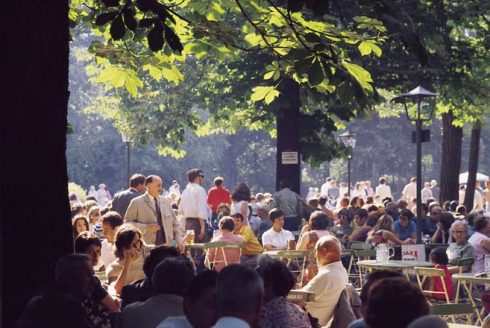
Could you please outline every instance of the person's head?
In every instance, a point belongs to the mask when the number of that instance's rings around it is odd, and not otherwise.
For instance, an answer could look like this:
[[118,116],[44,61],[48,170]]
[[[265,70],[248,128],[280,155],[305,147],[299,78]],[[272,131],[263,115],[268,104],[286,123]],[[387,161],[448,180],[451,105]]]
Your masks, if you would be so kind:
[[379,219],[383,214],[379,212],[375,211],[373,212],[369,212],[366,224],[371,227],[374,227],[378,221]]
[[163,182],[161,178],[159,176],[155,175],[151,175],[146,178],[145,182],[145,186],[147,190],[148,194],[149,194],[153,197],[156,197],[160,195],[163,189]]
[[163,245],[159,245],[151,250],[148,256],[145,258],[143,266],[143,271],[145,275],[150,281],[156,266],[165,259],[171,257],[175,258],[179,256],[179,251],[175,247]]
[[315,197],[308,199],[308,205],[312,207],[313,208],[318,208],[319,204],[319,199]]
[[268,213],[265,207],[261,206],[260,205],[257,209],[257,216],[262,219],[264,219],[268,217]]
[[88,216],[89,222],[93,225],[95,225],[100,220],[101,216],[101,212],[99,207],[97,206],[92,206],[88,212]]
[[373,228],[374,231],[383,230],[385,230],[393,232],[393,220],[391,216],[387,214],[383,214],[378,220],[376,224]]
[[286,297],[290,291],[295,285],[296,279],[286,265],[280,260],[267,255],[259,255],[257,271],[261,276],[264,282],[264,287],[265,291],[264,302],[265,303],[276,297]]
[[222,269],[218,274],[216,284],[216,306],[218,318],[229,316],[239,318],[247,322],[252,327],[257,325],[263,302],[264,290],[264,284],[262,279],[258,273],[250,268],[236,264],[232,264]]
[[469,231],[467,222],[464,220],[457,220],[452,223],[450,230],[452,236],[455,243],[459,245],[463,245],[467,243],[467,239],[468,233]]
[[278,208],[274,208],[269,211],[269,218],[273,228],[277,230],[277,229],[281,230],[284,224],[284,215],[282,211]]
[[347,227],[349,226],[353,218],[352,213],[349,209],[341,209],[338,214],[338,217],[342,226]]
[[235,228],[235,224],[234,220],[235,219],[230,216],[225,216],[221,218],[218,225],[219,225],[219,230],[225,230],[231,232],[233,232]]
[[431,250],[430,257],[432,263],[442,265],[447,265],[448,263],[448,257],[446,251],[446,249],[442,247],[439,247]]
[[446,212],[441,214],[439,221],[444,227],[444,231],[449,232],[449,230],[452,224],[455,220],[454,216],[451,213],[447,212]]
[[465,205],[458,205],[456,208],[456,215],[460,216],[461,217],[465,217],[468,213],[467,214],[467,209]]
[[236,185],[232,194],[232,200],[236,202],[243,201],[247,201],[248,203],[251,199],[251,194],[250,189],[246,183],[241,182]]
[[337,238],[333,236],[328,235],[320,238],[317,242],[315,246],[315,250],[317,259],[318,266],[323,266],[331,263],[340,261],[341,251],[341,246],[340,242]]
[[224,181],[223,177],[218,176],[218,178],[217,176],[214,180],[214,184],[216,187],[221,186],[222,186]]
[[207,328],[213,326],[216,321],[216,311],[214,301],[216,282],[217,276],[217,272],[213,270],[205,270],[196,275],[191,282],[187,292],[184,297],[184,312],[192,327],[197,328]]
[[398,209],[401,210],[406,209],[408,206],[408,202],[402,199],[400,199],[397,203]]
[[141,238],[141,232],[137,229],[132,226],[128,225],[123,225],[117,230],[115,241],[115,245],[116,249],[114,253],[116,257],[120,259],[124,259],[124,250],[128,250],[133,248],[140,252],[143,245]]
[[399,221],[399,223],[402,228],[406,228],[410,223],[414,215],[410,210],[406,209],[405,209],[400,212]]
[[109,243],[113,243],[115,238],[116,230],[116,229],[122,225],[123,225],[123,220],[118,212],[114,211],[110,211],[108,212],[102,216],[102,227],[104,236],[107,240]]
[[74,242],[74,248],[76,253],[83,253],[89,256],[91,264],[93,267],[97,265],[101,254],[101,242],[99,238],[95,234],[88,231],[80,233],[77,237]]
[[375,270],[368,274],[366,281],[365,281],[360,294],[361,304],[361,311],[364,317],[366,316],[366,312],[368,300],[368,296],[369,288],[375,283],[383,279],[388,278],[399,277],[403,278],[404,277],[402,273],[398,271],[392,270]]
[[356,224],[360,227],[365,225],[367,221],[368,217],[368,211],[364,209],[361,208],[356,210],[354,216],[354,220]]
[[370,287],[368,294],[368,301],[365,319],[367,325],[371,328],[386,328],[390,327],[404,328],[415,319],[429,313],[429,307],[425,297],[421,292],[420,288],[403,277],[381,279]]
[[224,215],[230,215],[231,210],[229,205],[225,203],[220,203],[217,208],[217,213],[222,213]]
[[328,218],[323,211],[315,211],[310,215],[309,222],[310,228],[313,230],[326,230],[328,226]]
[[352,198],[350,202],[350,206],[353,208],[361,208],[364,204],[364,200],[360,197],[356,196]]
[[73,296],[81,300],[85,300],[91,297],[93,286],[93,278],[94,272],[90,262],[89,257],[85,254],[76,253],[74,254],[69,254],[64,256],[57,261],[55,268],[55,277],[54,282],[56,288]]
[[379,184],[384,185],[386,183],[386,179],[382,177],[379,179]]
[[322,195],[321,195],[318,200],[320,206],[325,206],[328,200],[326,196]]
[[203,170],[198,168],[195,168],[188,171],[187,174],[188,181],[191,183],[195,183],[201,185],[202,185],[204,178]]
[[141,193],[142,192],[145,190],[145,182],[146,178],[143,174],[137,173],[139,174],[133,174],[130,179],[129,183],[130,187],[135,189],[139,192]]
[[181,296],[183,297],[187,291],[194,276],[194,271],[191,262],[185,258],[167,257],[155,267],[152,277],[152,286],[155,294],[171,294]]
[[77,216],[72,220],[72,224],[73,236],[75,239],[78,235],[80,233],[84,231],[89,231],[89,224],[87,218],[84,216]]
[[427,182],[424,182],[424,188],[429,189],[431,188],[430,182],[429,181],[425,181]]
[[473,224],[475,231],[487,235],[490,233],[490,219],[486,216],[482,214],[478,214],[474,220],[474,226]]
[[231,217],[233,218],[235,226],[235,231],[239,231],[243,225],[244,218],[242,214],[237,212],[237,213],[232,214]]
[[438,222],[441,216],[443,211],[441,207],[437,205],[433,205],[435,206],[429,206],[429,214],[432,219],[437,222]]
[[345,208],[347,208],[349,205],[349,198],[347,197],[342,197],[339,202],[340,206],[340,207]]

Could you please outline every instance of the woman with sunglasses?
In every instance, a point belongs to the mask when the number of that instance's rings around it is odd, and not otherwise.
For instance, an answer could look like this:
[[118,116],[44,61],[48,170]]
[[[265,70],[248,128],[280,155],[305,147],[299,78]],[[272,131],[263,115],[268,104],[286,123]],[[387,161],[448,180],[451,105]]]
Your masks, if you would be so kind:
[[117,232],[115,240],[115,248],[114,255],[116,256],[116,260],[111,263],[106,270],[106,274],[108,281],[114,288],[118,295],[120,294],[124,286],[131,282],[145,278],[143,267],[144,260],[150,250],[150,248],[144,244],[141,238],[141,232],[137,229],[129,225],[123,225]]

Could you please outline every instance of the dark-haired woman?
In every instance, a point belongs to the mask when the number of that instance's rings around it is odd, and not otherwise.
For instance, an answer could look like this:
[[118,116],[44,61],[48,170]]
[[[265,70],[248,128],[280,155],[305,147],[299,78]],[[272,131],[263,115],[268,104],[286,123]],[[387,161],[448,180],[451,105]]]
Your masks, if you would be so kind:
[[145,277],[143,267],[144,259],[149,252],[149,248],[146,246],[141,238],[141,232],[137,229],[128,225],[120,228],[116,234],[115,245],[116,249],[114,253],[117,259],[109,265],[106,271],[106,275],[110,284],[114,287],[115,291],[120,294],[123,287],[130,282],[146,278]]
[[294,277],[287,267],[279,260],[266,255],[259,256],[257,272],[262,276],[264,283],[264,302],[259,319],[259,328],[281,327],[307,328],[311,327],[308,317],[305,311],[297,305],[287,300],[286,297],[295,284]]
[[238,183],[235,188],[231,196],[232,200],[231,211],[232,214],[239,213],[243,216],[245,225],[249,225],[248,219],[250,214],[249,203],[251,200],[251,194],[250,189],[246,183]]
[[91,230],[89,228],[89,224],[87,218],[84,216],[76,216],[72,221],[72,225],[73,237],[74,241],[78,235],[82,232]]

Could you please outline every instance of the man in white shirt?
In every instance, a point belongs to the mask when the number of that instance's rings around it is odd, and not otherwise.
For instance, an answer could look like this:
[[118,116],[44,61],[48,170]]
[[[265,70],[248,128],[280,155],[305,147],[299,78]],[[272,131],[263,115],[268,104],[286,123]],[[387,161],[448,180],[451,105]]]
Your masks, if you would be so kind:
[[171,194],[173,193],[179,196],[181,195],[180,188],[180,186],[177,180],[173,180],[172,183],[172,184],[169,188],[168,192]]
[[332,236],[323,236],[318,241],[315,247],[317,258],[318,270],[318,274],[305,286],[301,290],[315,293],[315,300],[312,302],[308,302],[306,308],[309,314],[317,319],[320,326],[326,325],[332,317],[335,308],[342,292],[348,283],[348,275],[341,261],[341,245],[338,239]]
[[382,178],[379,179],[379,184],[376,188],[375,194],[378,199],[379,199],[380,203],[382,203],[383,199],[387,198],[391,198],[393,201],[393,197],[391,191],[390,186],[386,185],[386,179],[382,177]]
[[263,302],[264,292],[263,280],[255,270],[241,265],[233,264],[222,269],[219,273],[217,279],[215,300],[216,308],[216,312],[219,319],[213,328],[244,328],[257,327]]
[[424,188],[422,189],[421,194],[422,203],[426,203],[428,199],[433,198],[432,189],[431,191],[431,186],[430,182],[425,182],[424,184]]
[[123,224],[123,220],[117,211],[110,211],[102,216],[102,225],[103,233],[105,238],[102,242],[101,253],[101,261],[106,269],[116,258],[113,252],[113,247],[115,239],[116,229]]
[[195,242],[204,242],[206,239],[206,223],[208,216],[207,194],[202,185],[204,179],[203,170],[201,169],[192,169],[187,172],[188,181],[189,182],[185,190],[182,192],[181,199],[178,211],[185,219],[185,230],[194,230],[195,236]]
[[412,199],[416,197],[417,191],[416,177],[412,177],[410,183],[406,185],[405,186],[402,192],[402,199],[403,199],[410,203]]
[[326,181],[324,184],[323,183],[320,189],[320,194],[324,196],[328,196],[328,191],[331,185],[331,178],[327,176]]
[[283,250],[288,248],[289,242],[291,240],[295,240],[294,235],[289,231],[283,229],[284,223],[284,216],[282,211],[277,208],[273,208],[269,213],[269,218],[273,226],[262,235],[262,241],[263,247],[267,250]]

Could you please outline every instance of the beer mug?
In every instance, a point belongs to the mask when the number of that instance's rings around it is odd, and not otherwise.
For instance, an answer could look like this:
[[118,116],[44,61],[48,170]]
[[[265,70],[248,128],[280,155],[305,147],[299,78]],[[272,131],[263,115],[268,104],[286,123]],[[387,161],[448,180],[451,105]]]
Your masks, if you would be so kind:
[[381,263],[386,262],[391,258],[393,257],[395,252],[393,247],[388,247],[388,244],[384,243],[381,243],[377,245],[376,252],[376,262],[377,262]]
[[190,244],[194,244],[195,234],[194,230],[186,230],[187,242]]

